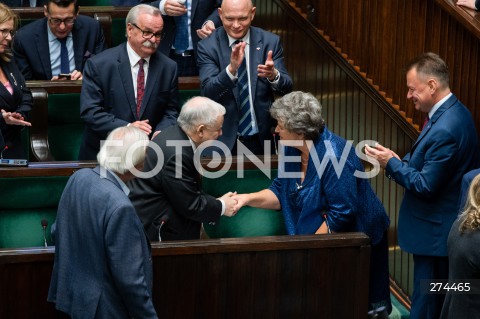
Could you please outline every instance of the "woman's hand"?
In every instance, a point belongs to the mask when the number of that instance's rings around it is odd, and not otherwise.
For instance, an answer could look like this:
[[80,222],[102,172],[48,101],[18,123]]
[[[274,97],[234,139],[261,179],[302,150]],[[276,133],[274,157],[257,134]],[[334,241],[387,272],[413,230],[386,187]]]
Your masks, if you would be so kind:
[[2,108],[1,113],[3,118],[6,124],[11,125],[30,126],[31,126],[31,123],[24,120],[24,118],[20,113],[14,112],[7,112],[3,109]]

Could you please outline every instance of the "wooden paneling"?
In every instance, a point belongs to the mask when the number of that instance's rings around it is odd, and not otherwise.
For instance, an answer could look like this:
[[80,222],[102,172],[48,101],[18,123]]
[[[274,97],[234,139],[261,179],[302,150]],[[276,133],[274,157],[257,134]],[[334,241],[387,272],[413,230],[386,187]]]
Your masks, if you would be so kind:
[[[200,318],[221,319],[230,318],[234,319],[255,318],[261,319],[278,318],[365,318],[367,310],[368,281],[370,248],[368,236],[358,233],[300,236],[285,236],[221,239],[160,243],[152,245],[154,276],[153,294],[155,307],[160,318],[196,319]],[[0,318],[53,318],[57,315],[53,305],[46,301],[53,263],[54,247],[40,249],[0,250],[0,278],[3,286],[0,292]],[[346,306],[338,305],[339,300]]]

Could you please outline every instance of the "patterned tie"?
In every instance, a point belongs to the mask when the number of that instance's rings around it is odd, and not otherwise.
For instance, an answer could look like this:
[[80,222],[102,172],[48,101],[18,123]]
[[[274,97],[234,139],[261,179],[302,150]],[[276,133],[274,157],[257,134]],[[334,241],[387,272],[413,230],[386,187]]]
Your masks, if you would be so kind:
[[[183,52],[183,51],[187,50],[189,45],[188,28],[188,12],[180,16],[175,16],[176,33],[174,42],[175,50]],[[188,8],[187,4],[187,0],[184,5]]]
[[70,72],[70,66],[68,54],[68,50],[66,45],[67,37],[61,39],[57,38],[61,45],[61,53],[60,51],[61,64],[60,69],[61,69],[60,73],[65,74],[69,74]]
[[143,68],[145,60],[144,59],[140,59],[138,63],[139,67],[138,73],[137,76],[137,105],[136,110],[137,114],[137,118],[140,118],[140,112],[143,98],[145,89],[144,87],[145,83],[144,84],[145,81],[144,68]]
[[249,93],[249,87],[246,60],[245,56],[238,70],[238,80],[237,85],[239,89],[239,97],[240,113],[240,117],[238,129],[238,134],[241,136],[246,136],[251,135],[252,131],[252,116],[250,108]]
[[420,130],[424,131],[423,130],[426,126],[429,121],[429,117],[427,113],[427,116],[425,118],[423,125],[422,124],[422,129]]

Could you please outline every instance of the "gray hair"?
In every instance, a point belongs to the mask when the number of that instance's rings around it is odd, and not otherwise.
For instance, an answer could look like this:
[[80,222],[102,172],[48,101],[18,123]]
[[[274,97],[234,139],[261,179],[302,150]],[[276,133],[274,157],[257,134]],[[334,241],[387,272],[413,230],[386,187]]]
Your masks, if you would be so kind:
[[140,4],[131,8],[127,15],[126,20],[126,28],[130,22],[130,24],[137,23],[138,16],[141,14],[148,14],[154,16],[161,16],[161,11],[156,7],[150,5],[144,4]]
[[322,107],[320,103],[312,94],[299,91],[294,91],[274,101],[270,109],[270,113],[273,118],[282,123],[287,130],[291,132],[304,135],[306,140],[316,140],[323,131],[325,125],[324,120],[321,114],[322,110]]
[[441,59],[439,55],[431,52],[427,52],[429,53],[424,53],[418,56],[408,63],[405,69],[407,74],[410,70],[415,69],[417,72],[418,76],[423,78],[428,77],[433,77],[439,81],[440,86],[444,89],[449,88],[449,69],[445,61]]
[[208,98],[199,96],[197,97],[193,97],[183,104],[181,111],[177,120],[178,125],[186,132],[191,132],[196,129],[197,126],[203,124],[207,126],[211,126],[215,125],[218,117],[224,115],[225,115],[226,111],[225,107],[218,103]]
[[[124,174],[140,164],[144,163],[146,148],[149,142],[148,136],[141,130],[132,126],[124,126],[116,129],[111,132],[102,146],[97,156],[97,160],[100,166],[119,174]],[[117,145],[114,143],[120,143]]]

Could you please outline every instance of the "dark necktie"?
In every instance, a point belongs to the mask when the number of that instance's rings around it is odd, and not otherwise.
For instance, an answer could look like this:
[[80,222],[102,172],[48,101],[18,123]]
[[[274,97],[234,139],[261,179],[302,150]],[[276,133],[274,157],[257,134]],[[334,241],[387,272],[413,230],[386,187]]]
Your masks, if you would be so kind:
[[[249,93],[249,86],[247,69],[246,60],[245,56],[238,70],[238,80],[237,85],[239,89],[239,100],[238,102],[240,106],[240,117],[238,129],[238,134],[241,136],[246,136],[251,135],[252,131],[252,116],[250,108]],[[234,44],[237,44],[242,41],[236,40]]]
[[61,57],[60,73],[65,74],[69,74],[70,72],[70,66],[68,54],[68,50],[66,45],[67,37],[66,37],[62,39],[56,39],[60,42],[61,46],[60,59]]
[[140,59],[138,63],[139,67],[138,73],[137,76],[137,105],[136,110],[137,114],[137,118],[141,118],[140,117],[141,106],[144,94],[145,77],[144,70],[143,66],[145,61],[144,59]]
[[429,117],[427,113],[427,116],[425,118],[423,125],[422,124],[422,129],[420,130],[424,131],[423,130],[426,126],[429,121]]
[[[183,52],[183,51],[187,50],[189,45],[188,28],[188,12],[180,16],[176,16],[175,19],[176,31],[174,44],[175,48],[175,50]],[[188,8],[187,4],[187,0],[184,5]]]

